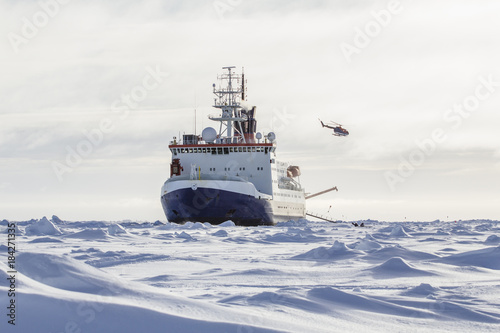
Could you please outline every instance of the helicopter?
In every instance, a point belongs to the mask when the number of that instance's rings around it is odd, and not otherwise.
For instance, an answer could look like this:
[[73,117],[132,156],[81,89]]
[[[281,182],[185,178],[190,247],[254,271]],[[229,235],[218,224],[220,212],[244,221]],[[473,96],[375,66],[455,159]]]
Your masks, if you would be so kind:
[[325,125],[320,119],[318,119],[321,123],[323,127],[326,127],[330,129],[333,129],[333,131],[332,135],[337,136],[345,136],[349,135],[349,133],[346,129],[342,128],[342,125],[332,121]]

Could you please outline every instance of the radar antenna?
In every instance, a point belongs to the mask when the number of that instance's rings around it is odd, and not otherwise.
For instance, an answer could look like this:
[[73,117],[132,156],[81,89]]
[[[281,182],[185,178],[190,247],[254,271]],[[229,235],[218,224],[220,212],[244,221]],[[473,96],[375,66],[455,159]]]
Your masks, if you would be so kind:
[[218,76],[219,86],[213,83],[213,92],[215,96],[213,107],[217,108],[221,110],[221,114],[209,116],[209,119],[220,122],[220,126],[218,140],[224,143],[242,143],[253,142],[256,122],[254,118],[255,106],[251,111],[244,109],[241,105],[241,101],[245,101],[245,81],[243,72],[240,74],[233,73],[234,66],[227,66],[222,68],[228,72]]

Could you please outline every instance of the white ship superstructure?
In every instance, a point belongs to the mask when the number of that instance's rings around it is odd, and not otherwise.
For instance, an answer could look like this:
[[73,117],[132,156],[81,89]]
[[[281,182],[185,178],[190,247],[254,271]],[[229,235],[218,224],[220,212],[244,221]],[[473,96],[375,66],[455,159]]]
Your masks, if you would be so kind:
[[276,136],[273,132],[263,135],[257,132],[256,107],[243,107],[241,102],[245,100],[245,75],[232,73],[233,67],[223,67],[228,72],[219,77],[220,86],[213,85],[215,97],[214,107],[221,112],[208,118],[219,123],[219,130],[209,127],[204,129],[201,136],[194,134],[184,134],[182,140],[174,139],[169,146],[172,155],[171,176],[162,187],[162,204],[168,220],[172,222],[183,223],[187,221],[218,223],[231,220],[240,225],[250,225],[273,224],[278,222],[305,217],[305,194],[299,182],[300,168],[276,160]]

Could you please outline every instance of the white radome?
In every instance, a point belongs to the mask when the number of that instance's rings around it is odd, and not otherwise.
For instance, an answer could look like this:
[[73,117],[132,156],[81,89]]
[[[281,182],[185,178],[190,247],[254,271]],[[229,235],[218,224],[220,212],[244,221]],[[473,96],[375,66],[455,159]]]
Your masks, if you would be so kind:
[[217,133],[215,129],[211,127],[206,127],[202,132],[202,137],[205,142],[212,142],[216,139],[217,135]]

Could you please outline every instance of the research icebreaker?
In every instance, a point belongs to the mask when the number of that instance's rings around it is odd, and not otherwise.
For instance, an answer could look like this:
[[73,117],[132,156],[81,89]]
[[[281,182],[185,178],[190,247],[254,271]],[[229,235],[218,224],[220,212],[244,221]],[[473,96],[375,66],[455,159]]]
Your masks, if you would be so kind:
[[209,116],[210,120],[218,123],[218,131],[212,127],[205,127],[200,136],[196,134],[183,134],[182,139],[174,137],[169,146],[172,156],[170,167],[170,178],[163,184],[161,192],[161,202],[168,221],[178,223],[191,222],[206,222],[217,224],[230,220],[239,225],[272,225],[280,221],[302,218],[306,216],[305,193],[299,182],[300,168],[289,164],[276,160],[276,135],[272,132],[263,134],[257,131],[256,106],[247,107],[245,80],[244,74],[233,73],[234,67],[222,67],[226,71],[218,77],[219,85],[213,84],[215,99],[213,107],[219,110],[218,114]]

